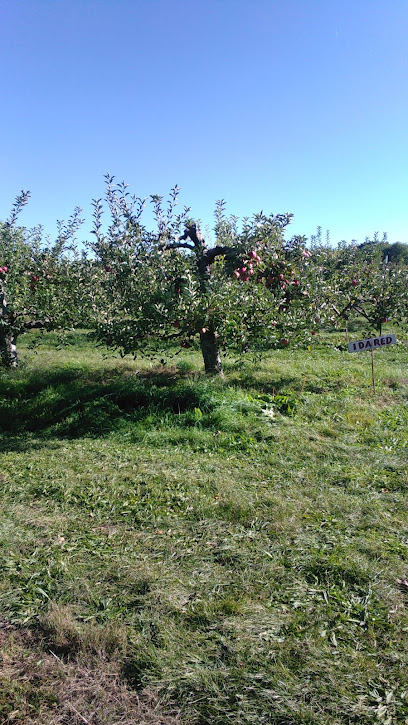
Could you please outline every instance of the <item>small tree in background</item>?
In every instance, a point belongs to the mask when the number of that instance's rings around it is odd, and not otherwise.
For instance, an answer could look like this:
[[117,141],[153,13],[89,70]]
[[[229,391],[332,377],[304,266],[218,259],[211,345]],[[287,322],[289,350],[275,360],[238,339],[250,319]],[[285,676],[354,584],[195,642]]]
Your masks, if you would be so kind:
[[93,288],[100,286],[100,299],[93,304],[98,337],[109,345],[120,349],[124,354],[162,350],[170,342],[179,342],[182,348],[190,347],[195,337],[199,338],[206,372],[212,374],[222,373],[221,351],[247,352],[288,345],[305,337],[309,340],[316,313],[313,296],[314,277],[308,268],[311,254],[304,249],[305,239],[297,237],[287,243],[282,233],[292,218],[290,214],[267,216],[261,213],[243,221],[242,230],[238,231],[236,217],[225,217],[224,202],[217,203],[215,228],[216,242],[211,246],[207,244],[197,224],[188,216],[190,210],[185,207],[180,214],[175,215],[178,193],[177,186],[172,190],[166,208],[160,196],[151,196],[157,229],[153,232],[148,231],[140,221],[145,200],[130,195],[125,184],[114,184],[114,177],[106,176],[106,199],[110,214],[110,223],[105,233],[102,228],[103,203],[101,199],[94,201],[94,241],[91,246],[95,259]]
[[78,298],[79,280],[81,273],[81,264],[73,260],[69,253],[72,249],[70,246],[82,221],[78,207],[66,224],[58,221],[58,237],[53,244],[44,243],[42,227],[36,227],[30,230],[16,226],[18,215],[29,200],[29,192],[22,191],[16,199],[9,218],[6,222],[0,222],[0,356],[3,364],[14,367],[18,365],[17,340],[20,335],[31,329],[51,330],[56,329],[68,329],[79,317],[81,306]]

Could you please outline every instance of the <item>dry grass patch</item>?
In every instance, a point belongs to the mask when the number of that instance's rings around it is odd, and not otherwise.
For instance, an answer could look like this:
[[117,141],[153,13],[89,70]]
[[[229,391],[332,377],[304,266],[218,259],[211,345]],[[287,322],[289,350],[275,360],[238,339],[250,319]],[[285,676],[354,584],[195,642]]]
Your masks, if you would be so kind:
[[[100,648],[90,648],[88,642],[86,648],[77,652],[74,658],[56,655],[39,634],[25,629],[17,629],[3,623],[0,632],[0,722],[24,725],[175,725],[181,723],[178,714],[172,710],[168,713],[155,688],[146,688],[138,693],[128,687],[123,677],[121,659],[107,654],[101,639],[96,643]],[[74,624],[67,613],[53,611],[54,624],[58,618],[59,635],[65,637],[65,644],[73,635],[73,631],[63,632],[62,622],[64,618],[66,629]]]

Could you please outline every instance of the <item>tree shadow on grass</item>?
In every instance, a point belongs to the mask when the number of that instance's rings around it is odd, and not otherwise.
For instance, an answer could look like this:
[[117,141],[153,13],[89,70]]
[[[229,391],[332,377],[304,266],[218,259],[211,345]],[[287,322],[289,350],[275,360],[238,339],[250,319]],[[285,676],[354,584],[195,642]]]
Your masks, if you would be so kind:
[[193,381],[186,381],[181,375],[175,376],[174,371],[146,373],[137,376],[109,371],[100,370],[93,373],[75,369],[55,369],[48,371],[37,371],[19,376],[4,376],[0,382],[0,433],[8,439],[26,434],[34,434],[44,439],[57,438],[77,438],[85,436],[99,436],[112,432],[125,417],[139,419],[149,412],[160,410],[172,412],[182,412],[188,409],[207,405],[203,390],[196,387]]
[[[148,418],[155,418],[158,422],[166,416],[180,422],[181,414],[198,411],[199,416],[211,412],[224,404],[225,382],[213,380],[203,375],[194,376],[183,374],[177,369],[160,367],[152,371],[135,373],[129,370],[102,369],[91,371],[80,368],[54,368],[50,370],[21,371],[0,377],[0,450],[24,450],[52,445],[63,439],[74,439],[86,437],[104,437],[131,424],[143,425]],[[286,379],[267,386],[277,391],[292,382]],[[241,389],[250,387],[250,380],[242,382]]]

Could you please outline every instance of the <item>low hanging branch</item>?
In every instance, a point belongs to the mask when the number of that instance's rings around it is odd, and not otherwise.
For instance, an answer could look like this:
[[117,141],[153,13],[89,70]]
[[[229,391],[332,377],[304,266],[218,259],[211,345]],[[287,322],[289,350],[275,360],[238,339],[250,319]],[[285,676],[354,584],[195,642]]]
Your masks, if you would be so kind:
[[[336,314],[339,318],[343,318],[347,312],[353,310],[362,316],[368,321],[370,322],[371,320],[370,316],[366,312],[357,300],[352,300],[342,309],[341,313],[333,303],[332,308]],[[362,300],[363,304],[368,300]]]

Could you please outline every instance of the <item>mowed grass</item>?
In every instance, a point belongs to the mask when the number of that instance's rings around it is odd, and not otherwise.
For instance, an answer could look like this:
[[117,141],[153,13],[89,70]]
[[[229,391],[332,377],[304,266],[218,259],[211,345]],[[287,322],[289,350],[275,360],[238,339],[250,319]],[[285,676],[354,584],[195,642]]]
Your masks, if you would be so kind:
[[405,342],[376,354],[376,396],[371,389],[370,354],[347,354],[340,336],[327,337],[309,351],[276,351],[257,363],[227,362],[224,380],[205,379],[198,350],[167,358],[166,364],[107,357],[78,332],[62,350],[52,335],[34,352],[29,339],[20,347],[21,369],[0,372],[1,429],[0,598],[0,722],[49,725],[56,723],[179,723],[191,725],[307,724],[408,723],[408,520],[406,502],[408,478],[408,352]]

